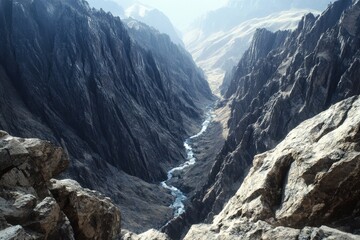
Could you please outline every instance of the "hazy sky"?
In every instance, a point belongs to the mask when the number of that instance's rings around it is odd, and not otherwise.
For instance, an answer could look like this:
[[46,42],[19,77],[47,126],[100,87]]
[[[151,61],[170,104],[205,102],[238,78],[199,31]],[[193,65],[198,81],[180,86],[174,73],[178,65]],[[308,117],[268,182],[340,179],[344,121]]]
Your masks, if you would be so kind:
[[169,17],[172,22],[178,29],[183,30],[192,22],[198,17],[209,11],[214,10],[220,7],[225,5],[229,0],[137,0],[142,3],[156,8],[165,13]]

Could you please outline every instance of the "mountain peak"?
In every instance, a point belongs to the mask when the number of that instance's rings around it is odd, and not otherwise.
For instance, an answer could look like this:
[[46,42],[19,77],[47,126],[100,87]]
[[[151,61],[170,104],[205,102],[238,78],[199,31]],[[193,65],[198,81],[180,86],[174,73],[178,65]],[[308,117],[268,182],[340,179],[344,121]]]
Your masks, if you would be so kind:
[[140,3],[135,3],[125,10],[125,16],[127,17],[131,17],[136,19],[139,18],[145,18],[148,13],[149,15],[149,12],[155,10],[154,8],[150,7]]
[[125,10],[125,15],[130,18],[137,20],[157,29],[159,32],[167,34],[174,43],[183,46],[183,43],[177,32],[175,28],[172,24],[169,18],[163,13],[157,9],[145,5],[140,3],[135,3]]

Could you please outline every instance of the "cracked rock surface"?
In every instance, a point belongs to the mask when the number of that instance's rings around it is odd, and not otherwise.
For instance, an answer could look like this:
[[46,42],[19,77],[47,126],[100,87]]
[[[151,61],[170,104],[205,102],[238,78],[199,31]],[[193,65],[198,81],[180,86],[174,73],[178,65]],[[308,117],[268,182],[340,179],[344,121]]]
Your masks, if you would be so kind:
[[211,225],[194,225],[184,239],[232,239],[236,236],[240,236],[244,239],[360,239],[360,218],[360,97],[352,97],[332,106],[326,111],[302,123],[288,134],[284,140],[271,150],[255,156],[252,167],[236,194],[216,217]]
[[107,198],[97,192],[82,188],[79,183],[72,180],[58,180],[52,179],[68,167],[68,158],[63,149],[43,140],[19,138],[11,136],[4,131],[0,131],[0,239],[64,239],[68,240],[77,239],[113,239],[120,234],[120,213],[118,208]]

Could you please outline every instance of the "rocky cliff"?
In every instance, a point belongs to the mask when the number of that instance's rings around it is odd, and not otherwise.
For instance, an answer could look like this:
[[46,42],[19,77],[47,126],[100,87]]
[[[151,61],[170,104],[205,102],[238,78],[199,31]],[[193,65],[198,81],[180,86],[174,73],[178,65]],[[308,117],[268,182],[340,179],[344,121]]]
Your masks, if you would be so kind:
[[229,2],[224,6],[208,13],[193,23],[184,35],[184,42],[187,49],[192,55],[197,64],[202,68],[207,76],[210,86],[215,94],[220,94],[219,89],[224,79],[226,72],[230,72],[237,64],[246,50],[248,49],[255,31],[259,28],[265,28],[271,31],[284,30],[294,30],[303,16],[310,12],[317,15],[326,9],[331,0],[319,0],[315,1],[307,0],[294,0],[290,1],[284,0],[235,0]]
[[95,191],[83,188],[74,180],[60,180],[51,179],[65,170],[69,163],[68,157],[62,149],[46,141],[35,139],[26,139],[13,137],[0,130],[0,239],[87,239],[114,239],[120,235],[120,213],[118,208],[106,197]]
[[[210,221],[214,215],[220,212],[224,205],[240,186],[247,173],[255,155],[273,148],[284,139],[287,133],[303,121],[328,108],[334,103],[346,98],[360,94],[359,75],[359,27],[360,1],[341,0],[333,3],[319,18],[309,14],[304,17],[295,32],[277,32],[273,33],[263,29],[258,30],[249,49],[240,61],[227,90],[225,102],[231,105],[231,114],[229,122],[229,134],[222,149],[213,166],[206,186],[193,200],[193,206],[192,213],[183,217],[182,223],[200,221],[205,219]],[[174,225],[168,228],[168,232],[177,232],[178,228]]]
[[356,96],[345,100],[333,106],[328,110],[302,123],[288,134],[285,139],[272,150],[255,156],[252,167],[238,191],[214,221],[211,225],[202,224],[193,226],[184,239],[232,239],[236,238],[247,239],[342,239],[347,240],[360,239],[360,235],[355,235],[350,233],[360,234],[360,143],[360,98]]
[[[146,46],[131,39],[121,20],[107,13],[91,9],[84,0],[0,0],[0,128],[14,135],[26,137],[39,137],[61,145],[69,154],[71,162],[70,167],[63,176],[76,179],[84,186],[98,190],[113,198],[116,203],[125,207],[124,214],[130,216],[124,224],[142,229],[161,226],[171,215],[171,211],[167,208],[172,200],[170,195],[156,184],[166,178],[166,170],[184,159],[183,140],[196,130],[195,125],[201,122],[203,105],[211,101],[211,92],[201,73],[189,57],[185,55],[167,38],[160,38],[162,48],[166,50],[167,57],[155,52],[155,48]],[[140,209],[148,212],[149,219],[140,219],[137,213]],[[157,39],[149,31],[148,36]]]
[[[220,86],[222,85],[226,72],[230,72],[237,64],[246,50],[248,49],[254,34],[258,28],[265,28],[270,31],[287,30],[294,30],[304,15],[309,13],[320,14],[319,10],[305,8],[307,9],[286,9],[278,12],[274,9],[271,14],[260,17],[262,14],[252,16],[251,18],[246,21],[242,21],[227,31],[221,30],[211,34],[202,36],[197,39],[193,39],[195,34],[199,34],[199,29],[193,30],[185,35],[185,42],[187,49],[192,55],[197,64],[203,69],[206,75],[210,86],[215,94],[219,94]],[[245,10],[238,10],[237,14],[239,18]],[[275,5],[270,4],[270,9]],[[222,89],[226,88],[224,85]]]

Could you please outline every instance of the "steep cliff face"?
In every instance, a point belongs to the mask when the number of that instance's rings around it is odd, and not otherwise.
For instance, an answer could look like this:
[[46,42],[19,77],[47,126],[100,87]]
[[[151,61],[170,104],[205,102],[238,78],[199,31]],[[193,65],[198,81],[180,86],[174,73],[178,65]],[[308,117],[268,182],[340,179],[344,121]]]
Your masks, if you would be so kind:
[[75,180],[65,180],[59,181],[52,178],[65,170],[69,163],[68,157],[64,151],[49,142],[37,139],[25,139],[11,136],[0,130],[0,239],[69,239],[114,239],[120,235],[120,211],[109,199],[97,192],[82,188]]
[[183,126],[189,133],[194,126],[190,118],[196,118],[198,113],[194,109],[198,106],[206,105],[207,99],[203,96],[209,96],[209,89],[208,84],[203,81],[199,81],[198,79],[205,79],[201,69],[197,68],[190,54],[182,48],[170,43],[170,40],[168,36],[159,32],[153,28],[133,19],[128,19],[123,21],[126,23],[130,37],[141,47],[151,52],[153,57],[156,61],[157,65],[159,69],[159,73],[162,79],[166,79],[170,82],[176,83],[180,87],[173,88],[169,91],[164,91],[164,93],[169,99],[172,95],[184,97],[179,98],[180,104],[183,108],[181,113],[185,121],[188,120]]
[[[192,24],[184,35],[184,42],[187,49],[192,55],[197,64],[202,68],[207,76],[210,86],[215,94],[219,94],[220,87],[227,72],[230,72],[237,64],[246,50],[248,49],[255,31],[259,28],[265,28],[271,31],[286,30],[294,30],[303,16],[308,13],[319,14],[324,11],[331,1],[329,0],[320,0],[316,1],[306,0],[294,0],[290,1],[284,0],[235,0],[229,2],[224,6],[216,10],[210,12]],[[221,91],[222,96],[224,91]]]
[[[156,187],[140,181],[137,177],[149,182],[158,182],[166,178],[166,170],[186,157],[182,144],[186,136],[194,132],[194,125],[201,122],[202,108],[212,97],[208,85],[192,61],[166,38],[162,38],[162,47],[168,49],[166,61],[151,48],[132,40],[120,19],[103,12],[91,10],[83,0],[37,0],[33,1],[1,0],[0,8],[0,128],[18,136],[39,137],[59,144],[69,153],[71,162],[69,171],[64,175],[77,179],[84,186],[98,190],[110,196],[118,203],[129,206],[129,202],[146,207],[145,202],[169,206],[170,195]],[[133,219],[135,224],[145,228],[152,224],[166,221],[149,220],[145,223]],[[157,196],[145,193],[150,189],[158,192]],[[176,64],[180,68],[169,68]],[[136,213],[140,208],[130,210]],[[162,210],[162,217],[167,216]],[[150,31],[148,35],[155,38]]]
[[256,33],[251,46],[240,62],[232,79],[226,95],[227,101],[231,103],[231,115],[229,123],[229,135],[222,150],[213,166],[207,186],[198,195],[193,201],[195,208],[192,218],[206,219],[210,220],[213,215],[220,212],[224,204],[236,191],[245,177],[255,155],[275,147],[286,135],[289,131],[303,121],[326,109],[332,104],[346,98],[360,93],[359,77],[359,27],[360,5],[359,1],[342,0],[334,3],[321,15],[317,18],[310,14],[304,17],[294,32],[280,32],[272,33],[266,30],[260,30]]
[[302,123],[288,134],[285,139],[272,150],[255,156],[252,167],[238,191],[218,216],[216,216],[212,225],[197,225],[192,227],[185,239],[233,239],[237,236],[246,239],[360,239],[360,235],[355,235],[350,233],[360,233],[360,170],[360,137],[360,97],[356,96],[345,100],[333,106],[326,111]]
[[[320,14],[320,11],[306,8],[307,9],[285,9],[284,11],[276,12],[276,10],[271,14],[260,17],[260,14],[238,24],[226,31],[222,30],[194,40],[194,35],[199,34],[200,29],[196,29],[186,34],[184,38],[188,51],[192,54],[195,61],[204,71],[207,76],[208,82],[214,93],[218,94],[226,72],[231,71],[237,64],[246,50],[248,49],[254,34],[258,28],[265,28],[271,31],[286,30],[294,30],[304,15],[309,13]],[[238,11],[236,15],[242,15],[243,11]]]

